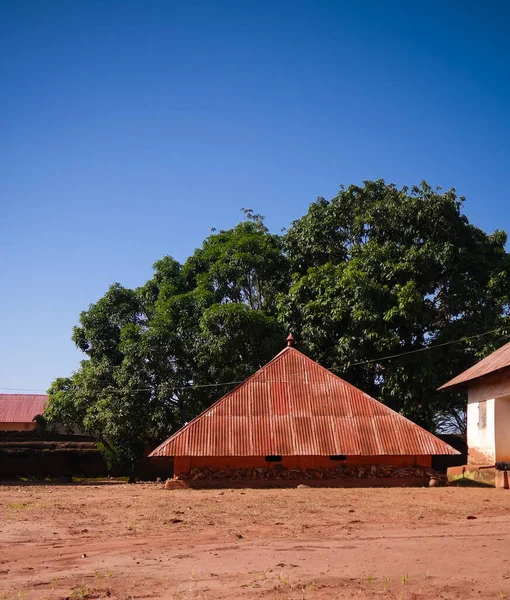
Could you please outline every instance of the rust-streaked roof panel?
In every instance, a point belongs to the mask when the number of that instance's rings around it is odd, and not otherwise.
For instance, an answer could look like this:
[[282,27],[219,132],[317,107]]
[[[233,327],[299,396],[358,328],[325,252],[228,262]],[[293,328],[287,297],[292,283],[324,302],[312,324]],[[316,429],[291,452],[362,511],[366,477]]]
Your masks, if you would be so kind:
[[292,347],[287,347],[270,362],[239,386],[230,392],[154,450],[151,456],[212,456],[319,455],[412,455],[459,454],[453,448],[418,426],[322,367]]
[[508,343],[474,365],[439,388],[440,390],[459,386],[464,386],[469,382],[502,369],[510,367],[510,343]]
[[0,394],[0,422],[7,423],[29,423],[33,421],[36,416],[42,414],[48,399],[48,395],[30,394]]

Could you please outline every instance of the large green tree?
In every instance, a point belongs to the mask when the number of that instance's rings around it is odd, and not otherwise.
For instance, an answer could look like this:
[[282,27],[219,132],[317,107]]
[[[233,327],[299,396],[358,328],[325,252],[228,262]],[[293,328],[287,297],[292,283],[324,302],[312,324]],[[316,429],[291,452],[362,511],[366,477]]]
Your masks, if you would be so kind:
[[154,264],[154,276],[142,287],[131,291],[115,283],[101,299],[80,315],[80,325],[74,329],[73,340],[86,357],[77,372],[69,378],[55,380],[49,391],[49,403],[45,415],[50,424],[62,424],[88,431],[96,437],[111,466],[124,469],[133,474],[142,453],[185,423],[216,399],[265,363],[280,349],[284,332],[277,318],[276,298],[288,289],[288,268],[281,237],[268,233],[261,217],[248,210],[244,221],[232,229],[212,234],[183,265],[168,256]]
[[[261,216],[246,209],[245,220],[232,229],[211,234],[182,265],[168,256],[155,263],[152,279],[133,291],[114,283],[104,296],[82,313],[72,338],[86,357],[75,374],[53,382],[46,416],[50,423],[82,428],[96,437],[112,466],[120,466],[133,474],[141,454],[188,421],[275,355],[289,330],[297,337],[301,349],[325,366],[398,411],[432,430],[439,423],[462,423],[464,399],[457,394],[437,393],[436,387],[506,340],[510,293],[510,258],[505,249],[506,233],[499,231],[489,235],[470,223],[462,211],[463,201],[452,189],[444,193],[425,184],[408,189],[375,181],[341,190],[330,202],[320,197],[282,236],[269,233]],[[468,338],[495,329],[491,335]]]
[[[452,190],[442,193],[426,184],[400,189],[381,180],[343,189],[330,201],[319,198],[304,217],[293,223],[285,237],[285,246],[293,273],[290,292],[280,298],[280,318],[301,335],[300,339],[312,356],[345,378],[422,425],[432,429],[436,416],[461,408],[465,400],[457,394],[437,393],[437,387],[497,346],[504,335],[510,300],[510,260],[505,248],[507,237],[501,230],[489,235],[470,223],[462,211],[463,200]],[[494,334],[420,353],[413,352],[498,328]],[[392,360],[376,360],[389,355],[402,355]]]

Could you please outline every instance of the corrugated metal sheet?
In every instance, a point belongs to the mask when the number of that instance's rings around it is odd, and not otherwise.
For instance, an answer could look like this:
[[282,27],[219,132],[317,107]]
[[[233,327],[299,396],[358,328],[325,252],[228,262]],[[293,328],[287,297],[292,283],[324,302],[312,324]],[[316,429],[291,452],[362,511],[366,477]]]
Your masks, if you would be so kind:
[[48,400],[48,395],[20,394],[0,394],[0,422],[7,423],[29,423],[33,421],[36,415],[41,415]]
[[457,386],[462,386],[471,381],[505,368],[510,367],[510,343],[508,343],[456,377],[451,380],[439,388],[440,390]]
[[292,347],[287,347],[270,362],[242,384],[222,398],[154,450],[150,456],[255,456],[278,455],[286,456],[373,455],[414,455],[459,454],[454,449],[431,434],[325,369]]

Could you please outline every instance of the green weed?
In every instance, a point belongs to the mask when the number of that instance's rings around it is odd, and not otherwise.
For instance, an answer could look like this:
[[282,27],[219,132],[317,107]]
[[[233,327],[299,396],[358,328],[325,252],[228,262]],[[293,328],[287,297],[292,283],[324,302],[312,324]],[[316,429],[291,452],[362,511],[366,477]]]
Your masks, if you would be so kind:
[[16,510],[20,511],[29,506],[27,503],[11,503],[7,505],[7,508],[12,510]]
[[89,586],[81,584],[83,585],[77,587],[72,590],[71,597],[70,595],[71,600],[82,600],[86,598],[90,595],[90,591]]

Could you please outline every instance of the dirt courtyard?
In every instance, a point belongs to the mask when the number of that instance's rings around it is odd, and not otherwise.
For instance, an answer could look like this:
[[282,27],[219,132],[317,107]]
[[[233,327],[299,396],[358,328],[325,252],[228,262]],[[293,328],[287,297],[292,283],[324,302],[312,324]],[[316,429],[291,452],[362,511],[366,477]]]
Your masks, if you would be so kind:
[[0,485],[0,599],[162,598],[167,599],[291,599],[308,600],[365,598],[430,599],[510,598],[510,492],[503,490],[473,488],[224,490],[164,490],[162,484],[93,483],[85,485]]

